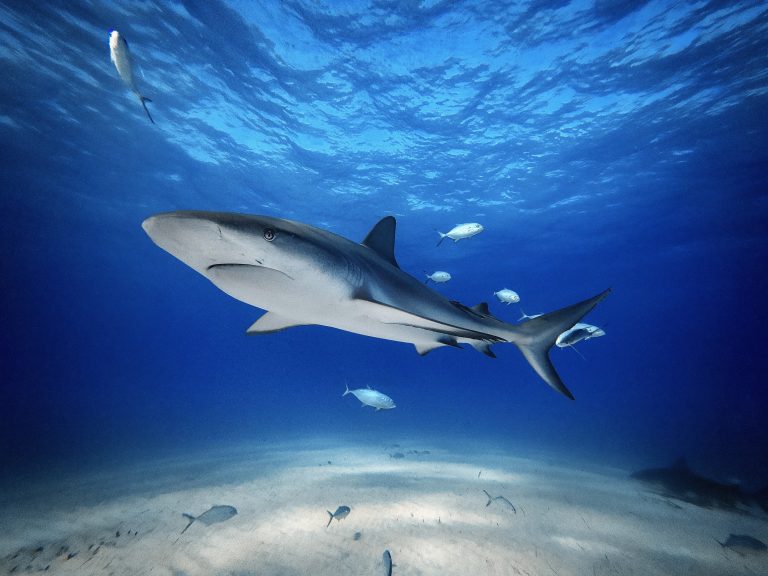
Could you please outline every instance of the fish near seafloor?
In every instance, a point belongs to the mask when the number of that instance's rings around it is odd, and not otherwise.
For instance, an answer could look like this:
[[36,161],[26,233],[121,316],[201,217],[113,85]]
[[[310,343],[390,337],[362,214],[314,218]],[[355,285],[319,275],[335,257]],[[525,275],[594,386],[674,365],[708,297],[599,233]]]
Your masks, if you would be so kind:
[[727,548],[736,552],[742,555],[758,554],[765,553],[768,548],[765,543],[749,535],[744,535],[730,534],[725,543],[717,541],[723,548]]
[[190,521],[180,534],[183,534],[194,522],[198,521],[207,526],[213,524],[223,522],[231,518],[237,514],[237,510],[233,506],[225,505],[216,505],[196,517],[186,513],[182,514]]
[[384,576],[392,576],[392,559],[389,550],[385,550],[382,556],[383,570],[382,572]]
[[142,105],[150,121],[154,124],[153,120],[145,103],[153,101],[142,95],[136,85],[129,51],[126,39],[116,30],[112,30],[110,34],[109,45],[110,43],[110,56],[122,80],[137,97]]
[[300,325],[321,325],[367,336],[413,344],[419,354],[424,355],[439,347],[468,344],[488,356],[495,357],[490,346],[499,343],[514,343],[542,379],[555,390],[573,399],[551,362],[549,352],[559,334],[573,326],[607,296],[610,290],[578,303],[516,325],[506,323],[492,316],[485,302],[471,307],[446,298],[399,268],[394,253],[396,220],[390,215],[379,221],[360,244],[327,231],[297,222],[273,217],[211,212],[181,211],[150,216],[142,224],[144,230],[156,244],[204,276],[225,293],[245,303],[267,310],[246,332],[250,334],[265,334]]
[[326,527],[330,526],[331,523],[334,518],[339,521],[347,517],[351,511],[351,508],[345,505],[342,505],[337,507],[336,511],[332,513],[329,511],[326,512],[329,514],[329,519],[328,523]]
[[483,231],[484,229],[482,225],[478,223],[466,223],[462,224],[459,224],[455,226],[447,233],[438,232],[440,239],[437,244],[438,247],[446,237],[451,238],[454,242],[471,237]]
[[377,411],[384,409],[392,409],[396,407],[394,401],[386,395],[370,388],[351,390],[345,385],[346,389],[342,396],[346,396],[348,394],[352,394],[361,402],[363,406],[371,406]]

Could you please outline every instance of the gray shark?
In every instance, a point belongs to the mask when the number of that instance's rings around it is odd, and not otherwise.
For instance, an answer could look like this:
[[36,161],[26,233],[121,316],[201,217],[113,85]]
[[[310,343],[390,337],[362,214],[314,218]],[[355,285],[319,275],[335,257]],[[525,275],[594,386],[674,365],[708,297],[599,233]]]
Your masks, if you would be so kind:
[[607,290],[589,299],[516,325],[510,324],[493,317],[485,303],[470,307],[446,298],[400,269],[394,255],[396,221],[391,215],[379,221],[360,244],[327,231],[298,222],[266,216],[196,211],[179,211],[152,216],[143,222],[142,227],[156,244],[204,276],[225,293],[239,300],[267,311],[246,331],[250,334],[265,334],[300,325],[320,325],[378,338],[413,344],[421,356],[439,347],[468,344],[488,356],[495,357],[490,346],[499,343],[514,343],[543,380],[553,388],[569,398],[574,399],[550,361],[549,351],[559,334],[573,326],[609,294]]

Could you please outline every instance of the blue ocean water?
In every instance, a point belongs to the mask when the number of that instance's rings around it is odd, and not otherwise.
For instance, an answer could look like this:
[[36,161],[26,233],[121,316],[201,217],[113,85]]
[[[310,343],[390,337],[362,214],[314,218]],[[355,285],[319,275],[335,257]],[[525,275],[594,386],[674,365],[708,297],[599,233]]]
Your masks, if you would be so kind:
[[[631,469],[685,457],[701,473],[758,487],[768,483],[768,446],[765,333],[768,285],[768,8],[761,2],[574,1],[502,2],[252,2],[3,2],[0,6],[0,215],[2,355],[0,430],[3,470],[8,477],[264,438],[442,439],[538,450]],[[396,254],[402,269],[422,279],[424,271],[447,270],[453,280],[434,289],[469,306],[484,301],[503,320],[558,309],[612,287],[613,293],[586,318],[607,334],[569,349],[554,349],[551,357],[576,401],[559,396],[541,381],[513,346],[496,345],[497,360],[447,347],[420,358],[410,346],[312,326],[255,338],[244,333],[262,312],[231,298],[150,242],[140,223],[154,213],[185,209],[232,211],[292,218],[360,241],[383,215],[397,217]],[[152,125],[110,61],[108,35],[115,28],[128,40],[139,90],[151,99]],[[396,400],[397,409],[377,414],[342,395],[345,384],[378,388]],[[473,238],[436,245],[438,234],[461,222],[481,222],[486,230]],[[502,305],[492,294],[505,287],[520,293],[520,305]]]

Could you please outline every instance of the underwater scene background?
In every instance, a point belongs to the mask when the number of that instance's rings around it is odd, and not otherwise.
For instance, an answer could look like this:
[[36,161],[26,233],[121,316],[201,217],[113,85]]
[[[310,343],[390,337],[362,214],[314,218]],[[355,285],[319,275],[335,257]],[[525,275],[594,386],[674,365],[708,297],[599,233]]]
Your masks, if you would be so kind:
[[[507,2],[243,2],[1,2],[0,6],[0,216],[2,352],[0,431],[4,481],[243,442],[272,440],[388,443],[424,439],[547,454],[627,469],[685,459],[701,473],[756,489],[768,484],[766,310],[768,246],[768,8],[763,2],[561,1]],[[488,302],[493,314],[506,321],[563,307],[612,287],[612,294],[585,319],[607,334],[550,353],[575,402],[556,394],[538,378],[513,346],[495,346],[496,360],[468,350],[442,349],[420,358],[410,346],[310,325],[250,338],[244,332],[262,312],[229,297],[151,243],[140,224],[154,213],[184,209],[230,211],[290,218],[360,241],[385,214],[397,217],[396,255],[402,269],[419,278],[440,269],[453,277],[434,289],[467,305]],[[152,124],[110,61],[109,32],[116,28],[128,41],[136,81],[156,124]],[[376,412],[343,395],[346,383],[352,388],[372,387],[394,398],[396,409]],[[464,222],[480,222],[485,230],[474,237],[437,246],[438,234]],[[493,296],[504,287],[518,292],[521,301],[507,306]]]

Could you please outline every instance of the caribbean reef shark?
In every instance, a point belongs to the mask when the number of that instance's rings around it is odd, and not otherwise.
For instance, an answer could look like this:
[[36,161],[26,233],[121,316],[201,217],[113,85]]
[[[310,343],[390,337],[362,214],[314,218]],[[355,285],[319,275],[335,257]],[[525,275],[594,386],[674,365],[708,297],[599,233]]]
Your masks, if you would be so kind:
[[225,293],[241,301],[267,311],[246,331],[250,334],[265,334],[300,325],[320,325],[378,338],[413,344],[419,354],[423,355],[439,347],[466,344],[491,357],[495,357],[490,346],[499,343],[514,343],[539,375],[548,385],[569,398],[574,399],[550,361],[549,351],[559,334],[572,327],[608,294],[607,290],[589,299],[516,325],[493,318],[485,302],[471,307],[449,300],[399,268],[394,253],[396,221],[391,215],[379,221],[360,244],[327,231],[298,222],[265,216],[193,211],[179,211],[152,216],[143,222],[143,229],[157,245],[204,276]]
[[768,500],[763,492],[753,493],[746,492],[737,484],[727,484],[702,476],[691,470],[684,459],[680,458],[669,467],[645,469],[632,473],[631,477],[646,483],[661,495],[679,500],[705,508],[717,508],[746,511],[744,507],[758,504],[768,513]]

